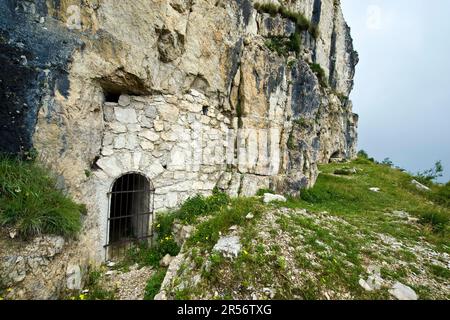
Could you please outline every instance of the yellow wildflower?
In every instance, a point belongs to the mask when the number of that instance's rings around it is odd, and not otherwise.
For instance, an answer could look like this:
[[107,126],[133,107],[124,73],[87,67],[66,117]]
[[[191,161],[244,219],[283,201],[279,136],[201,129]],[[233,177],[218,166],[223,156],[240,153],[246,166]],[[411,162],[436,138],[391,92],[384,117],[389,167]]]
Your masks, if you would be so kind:
[[8,292],[14,291],[13,290],[12,288],[8,288],[7,291]]
[[80,300],[85,300],[86,296],[84,294],[80,294],[79,296]]

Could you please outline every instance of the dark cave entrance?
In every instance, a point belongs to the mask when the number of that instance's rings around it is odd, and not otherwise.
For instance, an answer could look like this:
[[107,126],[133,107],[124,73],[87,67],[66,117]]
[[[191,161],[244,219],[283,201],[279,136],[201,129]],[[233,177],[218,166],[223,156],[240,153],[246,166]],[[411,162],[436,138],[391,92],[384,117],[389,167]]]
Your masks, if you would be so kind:
[[150,223],[153,212],[153,203],[154,189],[152,183],[143,175],[136,173],[128,173],[118,178],[114,183],[111,191],[109,195],[108,239],[108,257],[114,257],[123,254],[130,246],[136,243],[143,243],[151,241],[152,235]]

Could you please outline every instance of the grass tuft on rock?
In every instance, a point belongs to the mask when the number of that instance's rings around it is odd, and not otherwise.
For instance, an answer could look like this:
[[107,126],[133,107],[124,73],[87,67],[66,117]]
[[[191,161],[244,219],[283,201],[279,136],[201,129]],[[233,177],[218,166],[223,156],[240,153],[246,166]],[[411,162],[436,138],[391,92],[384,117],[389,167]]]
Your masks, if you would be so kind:
[[87,211],[84,205],[78,204],[56,187],[56,177],[46,168],[34,161],[24,161],[8,156],[0,156],[0,226],[15,228],[23,239],[42,234],[52,234],[70,237],[74,236],[81,230],[81,215]]

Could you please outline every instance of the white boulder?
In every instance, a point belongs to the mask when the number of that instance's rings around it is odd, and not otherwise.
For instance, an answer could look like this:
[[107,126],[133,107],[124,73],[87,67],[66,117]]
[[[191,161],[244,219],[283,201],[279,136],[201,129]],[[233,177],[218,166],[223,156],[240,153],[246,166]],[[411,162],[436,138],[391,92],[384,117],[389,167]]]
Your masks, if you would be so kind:
[[234,258],[238,257],[242,247],[240,243],[240,238],[237,236],[229,236],[225,237],[221,237],[215,246],[214,245],[213,251],[221,252],[223,256],[227,258]]
[[418,296],[417,295],[413,289],[399,282],[396,282],[389,291],[389,293],[399,300],[418,300]]
[[286,202],[287,200],[284,196],[280,195],[276,195],[268,193],[264,194],[264,203],[279,202]]
[[424,191],[429,191],[432,190],[428,187],[422,184],[416,180],[412,180],[411,183],[416,186],[417,189]]

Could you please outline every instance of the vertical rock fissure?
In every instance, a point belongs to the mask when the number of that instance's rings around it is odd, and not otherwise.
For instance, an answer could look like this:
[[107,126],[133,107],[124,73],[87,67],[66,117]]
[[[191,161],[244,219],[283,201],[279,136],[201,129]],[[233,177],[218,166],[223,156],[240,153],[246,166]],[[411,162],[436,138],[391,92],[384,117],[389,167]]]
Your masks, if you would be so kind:
[[333,22],[333,29],[331,37],[330,55],[329,60],[329,77],[328,82],[332,88],[336,88],[335,78],[336,58],[336,48],[337,32],[336,27],[337,29],[337,24],[336,22],[338,9],[335,5],[334,7]]

